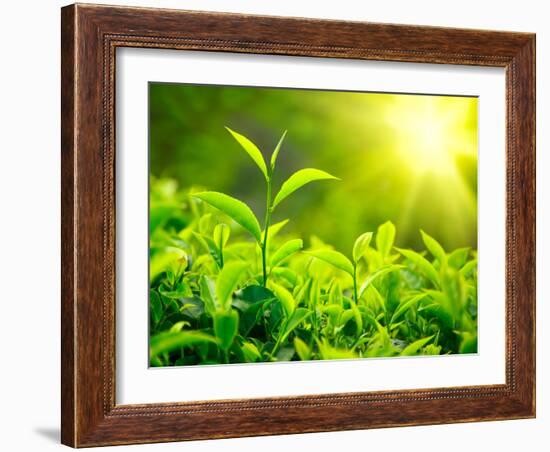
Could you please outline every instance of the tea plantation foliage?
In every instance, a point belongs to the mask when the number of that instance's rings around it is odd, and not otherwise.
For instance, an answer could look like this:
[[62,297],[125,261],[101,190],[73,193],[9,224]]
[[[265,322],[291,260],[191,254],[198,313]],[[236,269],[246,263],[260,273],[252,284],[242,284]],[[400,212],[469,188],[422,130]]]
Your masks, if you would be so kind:
[[395,247],[396,227],[389,221],[357,237],[352,250],[336,250],[316,236],[314,223],[309,237],[293,237],[285,234],[285,226],[292,218],[273,223],[272,215],[275,211],[284,217],[284,200],[289,196],[298,196],[308,183],[338,184],[338,178],[323,170],[308,168],[296,171],[279,187],[273,187],[272,178],[284,140],[284,133],[267,163],[255,144],[242,135],[227,129],[261,171],[265,180],[266,203],[261,223],[249,207],[229,194],[180,188],[170,179],[151,179],[150,208],[150,364],[156,366],[237,363],[472,353],[477,351],[477,253],[469,247],[448,251],[424,231],[419,231],[426,249],[414,250]]

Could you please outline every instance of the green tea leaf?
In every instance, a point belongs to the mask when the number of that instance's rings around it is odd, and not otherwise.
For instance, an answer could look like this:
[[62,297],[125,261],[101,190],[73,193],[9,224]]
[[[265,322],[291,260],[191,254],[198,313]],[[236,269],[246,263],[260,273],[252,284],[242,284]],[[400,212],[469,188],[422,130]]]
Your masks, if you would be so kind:
[[149,270],[150,282],[156,279],[162,272],[175,269],[174,267],[185,269],[187,267],[188,261],[185,251],[175,247],[168,246],[164,248],[151,257]]
[[396,351],[391,340],[388,330],[386,326],[382,326],[376,319],[373,319],[377,332],[372,338],[367,349],[365,356],[368,357],[391,356],[395,354]]
[[465,277],[467,277],[473,270],[477,268],[477,258],[473,260],[468,262],[460,269],[460,273]]
[[391,319],[390,324],[395,323],[399,318],[402,315],[411,308],[417,303],[423,299],[429,294],[423,293],[413,297],[405,302],[401,303],[394,313]]
[[[339,319],[339,326],[341,327],[345,326],[348,321],[355,317],[355,318],[357,322],[356,312],[355,314],[354,309],[349,309],[344,311],[341,315]],[[362,320],[361,322],[361,330],[362,328]],[[358,328],[359,330],[359,325]]]
[[185,321],[178,321],[180,322],[176,322],[169,330],[169,332],[180,332],[184,327],[189,325],[189,323]]
[[331,288],[331,289],[329,293],[329,304],[335,304],[341,306],[342,306],[343,299],[343,295],[342,290],[340,285],[337,281]]
[[433,339],[434,335],[427,337],[418,340],[410,344],[401,351],[400,356],[413,356],[417,354],[420,349],[426,345],[429,341]]
[[441,286],[446,297],[446,308],[450,310],[454,318],[455,322],[460,322],[461,312],[465,305],[466,301],[466,286],[464,277],[456,270],[450,267],[446,267],[441,273]]
[[261,355],[256,345],[251,342],[245,342],[241,347],[241,349],[245,358],[246,362],[256,362],[260,360],[261,360]]
[[[289,221],[289,219],[286,219],[279,222],[273,224],[269,226],[268,233],[268,240],[269,240],[277,235],[280,231]],[[261,238],[265,236],[265,230],[262,230],[261,234]]]
[[261,300],[253,303],[246,306],[239,300],[233,305],[240,309],[243,308],[242,314],[240,315],[239,330],[243,336],[247,336],[250,332],[254,326],[260,322],[261,315],[261,311],[264,306],[269,300]]
[[212,231],[214,220],[213,215],[210,213],[206,213],[201,216],[198,223],[198,230],[200,234],[204,235],[208,235]]
[[311,359],[311,351],[307,344],[297,337],[295,337],[294,340],[294,347],[296,351],[296,352],[302,361],[307,361]]
[[269,335],[273,336],[278,329],[285,316],[283,307],[281,302],[276,298],[272,301],[269,301],[264,304],[262,308],[262,312],[264,317],[267,321],[266,328]]
[[271,275],[281,278],[285,279],[291,286],[295,286],[296,285],[298,281],[298,277],[297,273],[293,270],[289,268],[283,267],[276,267],[271,270]]
[[227,310],[230,308],[232,294],[235,290],[245,270],[249,267],[248,263],[240,261],[228,263],[220,272],[216,284],[216,293],[218,304],[222,309]]
[[440,355],[442,347],[434,344],[427,344],[422,350],[422,354],[425,355]]
[[314,312],[316,312],[317,306],[319,304],[320,294],[319,282],[315,279],[312,278],[309,286],[308,295],[308,308]]
[[216,308],[215,289],[215,285],[212,279],[205,275],[201,275],[199,282],[200,294],[203,301],[205,305],[205,309],[212,317]]
[[280,264],[287,258],[303,248],[303,241],[300,239],[294,239],[286,242],[272,255],[271,260],[271,266],[274,267]]
[[439,262],[446,262],[446,255],[445,251],[438,241],[426,233],[422,229],[421,232],[422,238],[426,247],[435,258],[439,260]]
[[150,366],[153,367],[162,367],[165,365],[160,357],[156,356],[151,356],[150,359]]
[[330,264],[344,271],[353,277],[354,269],[352,262],[344,255],[341,253],[333,250],[327,249],[308,251],[307,254]]
[[365,254],[367,250],[373,235],[373,232],[366,232],[359,236],[355,242],[353,249],[353,258],[355,262],[358,262],[361,258]]
[[266,180],[268,181],[269,175],[264,158],[257,146],[251,141],[243,135],[240,134],[232,130],[228,127],[225,127],[228,131],[248,154],[256,164],[259,168],[263,174]]
[[219,345],[222,350],[227,350],[232,344],[238,330],[239,318],[238,312],[232,309],[228,311],[216,311],[214,318],[214,330],[215,334],[218,339]]
[[238,291],[237,290],[236,295],[237,299],[241,300],[247,304],[251,304],[263,300],[267,300],[273,298],[274,294],[268,289],[262,286],[258,285],[250,285]]
[[166,290],[164,286],[159,286],[159,292],[162,296],[173,299],[178,299],[186,297],[192,297],[193,293],[187,284],[181,281],[173,290]]
[[458,270],[459,270],[466,264],[470,251],[469,246],[464,248],[459,248],[450,253],[448,257],[448,261],[449,265]]
[[257,218],[249,207],[241,201],[223,193],[215,192],[200,192],[193,195],[195,197],[202,200],[225,213],[227,215],[250,232],[258,242],[261,242],[261,230]]
[[187,317],[195,320],[199,319],[201,315],[205,312],[205,303],[200,298],[194,297],[187,297],[189,298],[184,298],[180,300],[182,305],[180,309],[181,314]]
[[328,315],[329,323],[333,325],[334,326],[338,326],[339,320],[343,309],[341,305],[335,304],[329,304],[329,305],[322,307],[322,312],[323,312]]
[[163,307],[160,298],[156,292],[150,289],[149,305],[150,309],[150,315],[152,320],[155,325],[159,322],[162,317],[163,311]]
[[445,327],[445,328],[450,329],[454,327],[454,321],[453,316],[451,312],[448,307],[446,295],[442,292],[438,290],[425,290],[425,291],[435,303],[435,307],[425,306],[425,311],[430,314],[436,317]]
[[215,226],[213,233],[213,239],[218,248],[222,249],[227,243],[229,239],[230,235],[230,229],[228,225],[223,223],[220,223]]
[[332,346],[325,342],[317,341],[322,360],[354,359],[359,356],[351,350],[336,348]]
[[204,333],[195,331],[188,331],[184,332],[180,331],[178,332],[165,332],[157,334],[150,339],[150,356],[153,357],[163,353],[168,353],[176,349],[183,347],[191,346],[203,343],[216,343],[216,339],[213,337]]
[[294,298],[290,292],[284,287],[278,284],[272,282],[268,285],[273,291],[281,303],[285,312],[287,317],[291,315],[295,309],[296,303]]
[[359,300],[364,293],[373,282],[377,279],[393,271],[399,270],[404,267],[402,265],[398,265],[392,264],[394,265],[390,265],[384,266],[378,269],[369,275],[361,286],[358,295]]
[[461,336],[460,346],[459,349],[459,353],[464,354],[477,353],[477,333],[463,332],[458,334]]
[[410,250],[397,248],[398,251],[409,260],[416,265],[421,272],[427,277],[437,286],[439,285],[439,279],[437,271],[434,267],[428,260],[418,253],[414,251]]
[[282,144],[284,140],[287,133],[286,129],[282,135],[271,157],[271,171],[273,172],[275,168],[277,158]]
[[356,302],[350,299],[350,309],[353,314],[354,319],[357,327],[356,332],[356,336],[360,336],[363,330],[363,322],[362,318],[361,313],[358,308]]
[[387,221],[378,228],[376,236],[376,242],[377,250],[381,253],[384,258],[387,258],[393,246],[395,238],[396,231],[395,227],[391,221]]
[[282,201],[295,191],[309,183],[318,180],[326,180],[330,179],[339,180],[339,179],[324,171],[311,168],[303,169],[296,172],[292,175],[284,182],[276,196],[273,203],[273,209]]
[[192,234],[203,247],[211,256],[219,267],[221,267],[221,256],[219,246],[217,246],[214,240],[207,236],[196,232],[192,231]]
[[290,333],[312,313],[307,308],[297,308],[292,315],[286,325],[284,334],[281,342],[284,342]]
[[247,336],[252,328],[258,323],[261,314],[261,310],[266,303],[275,298],[274,294],[268,289],[258,285],[250,285],[241,290],[238,290],[235,294],[236,297],[233,299],[232,306],[241,312],[239,324],[239,331],[243,336]]
[[291,361],[295,353],[295,350],[293,346],[285,346],[287,347],[282,347],[276,354],[276,361]]

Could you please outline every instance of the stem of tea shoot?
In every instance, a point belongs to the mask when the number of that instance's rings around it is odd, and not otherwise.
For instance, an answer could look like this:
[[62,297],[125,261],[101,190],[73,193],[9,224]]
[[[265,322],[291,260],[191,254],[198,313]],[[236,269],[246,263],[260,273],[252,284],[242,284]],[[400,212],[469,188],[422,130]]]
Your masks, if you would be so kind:
[[266,287],[267,283],[267,247],[269,226],[271,219],[272,208],[271,203],[272,179],[270,176],[267,180],[266,201],[266,211],[264,229],[264,237],[262,245],[262,259],[263,281],[263,287]]

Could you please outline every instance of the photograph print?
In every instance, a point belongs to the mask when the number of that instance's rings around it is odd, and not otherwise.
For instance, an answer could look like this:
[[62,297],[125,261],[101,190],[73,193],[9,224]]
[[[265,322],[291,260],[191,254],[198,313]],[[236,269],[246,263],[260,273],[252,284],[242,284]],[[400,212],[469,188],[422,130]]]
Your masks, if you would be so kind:
[[477,207],[478,97],[161,83],[149,82],[149,365],[153,367],[446,355],[477,353]]

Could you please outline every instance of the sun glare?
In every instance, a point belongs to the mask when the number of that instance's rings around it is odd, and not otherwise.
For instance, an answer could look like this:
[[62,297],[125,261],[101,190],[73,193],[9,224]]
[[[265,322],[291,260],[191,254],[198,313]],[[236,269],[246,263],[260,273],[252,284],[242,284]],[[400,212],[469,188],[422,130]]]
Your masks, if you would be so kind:
[[476,153],[476,121],[471,125],[472,114],[475,114],[475,106],[476,98],[464,98],[414,95],[408,96],[396,96],[388,104],[385,117],[394,131],[394,147],[401,158],[415,174],[435,173],[444,176],[454,172],[455,167],[456,155],[462,153]]

